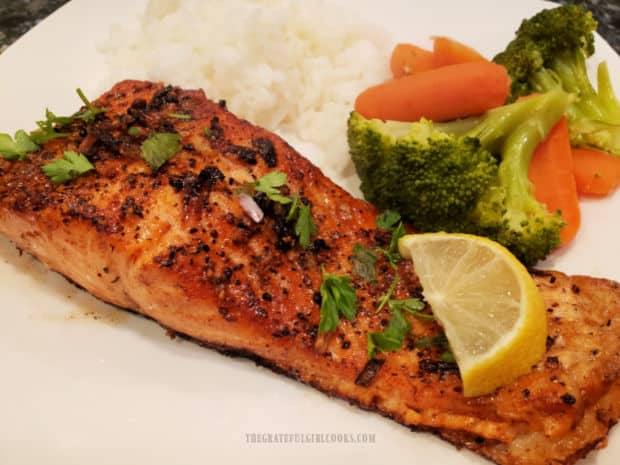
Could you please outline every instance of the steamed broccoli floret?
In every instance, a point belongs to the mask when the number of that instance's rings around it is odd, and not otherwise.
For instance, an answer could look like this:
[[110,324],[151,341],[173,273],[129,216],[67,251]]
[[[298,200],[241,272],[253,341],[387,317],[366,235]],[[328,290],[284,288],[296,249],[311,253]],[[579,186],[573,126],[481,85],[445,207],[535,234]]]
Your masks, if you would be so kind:
[[495,57],[493,61],[506,67],[512,79],[511,90],[511,99],[536,92],[542,93],[558,87],[577,96],[577,100],[571,104],[567,112],[570,121],[571,141],[573,145],[588,145],[620,155],[620,145],[617,141],[620,137],[620,105],[613,91],[606,63],[601,63],[598,68],[597,85],[598,90],[594,89],[587,74],[586,59],[594,53],[594,35],[597,25],[591,14],[579,5],[564,5],[552,9],[544,10],[530,18],[523,21],[516,33],[515,39],[508,45],[506,49]]
[[[413,124],[365,119],[354,111],[349,119],[349,138],[351,153],[362,182],[361,188],[367,199],[380,206],[392,208],[402,213],[410,212],[419,228],[427,229],[438,223],[447,219],[463,217],[497,176],[497,162],[491,153],[482,147],[476,138],[455,138],[435,129],[432,122],[424,120]],[[415,206],[409,203],[411,196],[416,199]],[[400,196],[400,190],[406,190],[408,195]]]
[[559,213],[551,213],[535,199],[528,177],[529,165],[533,151],[567,109],[571,97],[559,88],[546,94],[489,111],[480,118],[435,124],[429,121],[406,123],[366,119],[354,112],[349,116],[348,139],[352,158],[362,182],[361,189],[367,199],[382,209],[395,209],[420,231],[464,232],[487,236],[505,245],[526,264],[531,265],[542,259],[561,242],[559,234],[564,224]]

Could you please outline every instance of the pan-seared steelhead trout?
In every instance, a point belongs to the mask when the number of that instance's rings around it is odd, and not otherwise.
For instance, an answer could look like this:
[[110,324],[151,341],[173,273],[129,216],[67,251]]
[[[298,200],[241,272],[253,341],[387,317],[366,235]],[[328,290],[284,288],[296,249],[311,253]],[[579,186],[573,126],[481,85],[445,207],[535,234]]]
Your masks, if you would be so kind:
[[[430,431],[461,447],[466,447],[499,464],[571,464],[595,448],[604,446],[608,432],[620,415],[620,288],[616,282],[553,272],[532,272],[548,310],[549,333],[546,356],[528,374],[490,395],[465,399],[457,366],[443,359],[441,344],[415,344],[442,333],[437,323],[406,315],[412,327],[400,350],[381,352],[369,360],[366,333],[384,330],[391,318],[388,306],[377,312],[378,302],[400,275],[392,295],[395,300],[421,296],[421,289],[411,261],[400,260],[394,268],[383,253],[378,258],[375,283],[367,281],[355,272],[354,247],[358,243],[372,249],[389,247],[390,233],[375,226],[378,211],[367,202],[354,198],[324,176],[321,171],[277,136],[232,115],[222,102],[212,102],[200,91],[191,91],[149,82],[122,81],[93,103],[104,111],[92,118],[76,118],[61,130],[68,135],[49,140],[23,160],[0,160],[0,231],[19,247],[105,302],[149,316],[163,326],[223,352],[243,355],[329,394],[391,418],[409,427]],[[357,312],[352,319],[341,316],[333,331],[319,331],[324,274],[348,277],[357,299]],[[94,168],[66,182],[53,182],[41,167],[64,157],[67,151],[86,156]],[[251,184],[272,172],[286,173],[286,183],[278,186],[279,193],[298,203],[296,216],[306,214],[305,230],[289,217],[293,206],[274,200]],[[167,151],[161,145],[173,146],[174,155],[146,163],[145,149],[157,158]],[[242,205],[240,192],[254,199],[255,206]]]

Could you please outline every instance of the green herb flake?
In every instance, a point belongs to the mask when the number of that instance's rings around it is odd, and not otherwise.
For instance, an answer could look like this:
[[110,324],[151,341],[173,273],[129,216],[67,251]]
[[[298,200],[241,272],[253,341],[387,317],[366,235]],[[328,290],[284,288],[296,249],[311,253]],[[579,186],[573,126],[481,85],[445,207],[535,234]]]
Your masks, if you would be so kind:
[[384,331],[367,333],[367,350],[369,359],[374,358],[377,349],[384,352],[399,350],[403,345],[404,340],[411,330],[411,325],[409,322],[397,308],[393,312],[392,317],[388,326]]
[[192,120],[192,116],[188,114],[180,113],[168,113],[167,116],[171,118],[182,120]]
[[455,356],[452,351],[448,350],[444,350],[446,351],[442,352],[441,357],[442,361],[449,363],[456,363],[456,360]]
[[415,342],[415,348],[424,348],[429,347],[433,345],[436,345],[444,347],[448,347],[448,341],[445,334],[441,333],[432,337],[423,337],[419,339]]
[[393,310],[397,310],[404,311],[421,320],[429,321],[434,320],[434,316],[432,314],[422,313],[421,311],[425,308],[426,304],[420,299],[416,298],[409,298],[411,299],[395,300],[390,300],[388,303],[389,308]]
[[398,240],[405,235],[405,230],[399,213],[389,210],[387,210],[376,218],[376,227],[391,232],[391,240],[388,249],[378,248],[377,251],[382,253],[386,258],[393,269],[397,268],[396,264],[400,261],[401,257],[398,251]]
[[386,210],[376,218],[376,227],[382,229],[386,230],[391,231],[394,226],[400,221],[401,217],[399,213],[391,210]]
[[296,236],[301,247],[305,249],[311,244],[311,238],[317,234],[317,227],[313,220],[311,213],[311,207],[303,203],[298,195],[291,197],[282,195],[280,189],[287,184],[287,174],[276,171],[271,171],[254,182],[247,183],[241,186],[238,192],[251,195],[252,190],[263,193],[271,200],[282,205],[291,205],[286,217],[286,221],[292,221],[296,217],[294,229]]
[[398,243],[399,239],[405,235],[405,231],[403,223],[399,222],[397,226],[393,229],[392,234],[391,240],[388,252],[393,255],[398,255],[400,260],[400,256],[398,253]]
[[281,195],[280,188],[287,184],[287,175],[281,172],[273,171],[258,179],[255,183],[251,183],[254,187],[256,191],[264,193],[271,200],[281,204],[288,204],[293,201],[288,197]]
[[149,165],[153,170],[157,170],[178,152],[181,148],[180,135],[173,133],[153,133],[141,144],[141,153],[142,157]]
[[132,136],[136,136],[141,134],[141,130],[137,127],[135,126],[133,126],[128,129],[128,134]]
[[300,199],[299,195],[295,195],[292,200],[292,202],[288,213],[286,217],[287,222],[292,220],[297,212],[299,206],[300,200]]
[[376,271],[375,267],[378,260],[376,253],[371,249],[359,243],[354,244],[352,260],[353,264],[353,272],[368,282],[376,282]]
[[38,144],[42,144],[52,139],[68,137],[70,133],[61,132],[60,129],[70,124],[76,120],[83,120],[86,124],[94,122],[96,116],[105,110],[95,107],[87,98],[79,87],[76,92],[86,107],[86,109],[75,113],[70,116],[58,116],[48,109],[46,109],[45,116],[45,120],[37,121],[38,128],[29,134],[32,140]]
[[321,317],[319,325],[319,333],[324,333],[333,331],[337,328],[341,315],[350,321],[354,319],[357,312],[357,297],[354,289],[351,285],[351,279],[347,276],[328,274],[323,270],[323,280],[320,288],[321,300]]
[[432,337],[423,337],[415,341],[415,348],[425,348],[433,346],[437,346],[442,349],[440,357],[442,361],[449,363],[455,363],[456,359],[451,349],[447,338],[445,334],[441,333]]
[[92,123],[95,119],[98,114],[103,112],[103,110],[92,105],[92,104],[85,96],[81,89],[77,87],[76,91],[78,95],[86,107],[86,110],[79,112],[72,116],[72,118],[81,119],[87,123]]
[[73,117],[61,117],[57,116],[47,108],[45,114],[46,119],[36,122],[38,129],[32,131],[29,135],[34,142],[38,144],[43,144],[52,139],[68,137],[69,133],[63,133],[58,128],[64,127],[73,121]]
[[399,276],[395,275],[391,284],[387,292],[381,296],[380,296],[379,300],[379,304],[375,312],[375,313],[379,313],[389,301],[394,291],[399,280]]
[[298,237],[299,244],[305,249],[310,245],[311,238],[317,234],[317,228],[311,215],[311,207],[300,202],[298,207],[299,211],[298,217],[295,226],[295,232]]
[[81,175],[94,169],[94,167],[84,155],[74,151],[65,151],[62,159],[57,159],[42,166],[42,170],[51,180],[54,184],[62,184],[78,177]]
[[9,134],[0,134],[0,153],[5,160],[20,160],[24,159],[27,153],[37,151],[39,147],[24,130],[18,130],[15,134],[13,139]]

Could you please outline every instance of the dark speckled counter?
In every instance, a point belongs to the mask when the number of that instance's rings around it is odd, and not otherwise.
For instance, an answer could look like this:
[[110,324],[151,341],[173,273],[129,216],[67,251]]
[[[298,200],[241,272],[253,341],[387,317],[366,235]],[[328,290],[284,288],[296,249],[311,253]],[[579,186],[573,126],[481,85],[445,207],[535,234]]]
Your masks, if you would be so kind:
[[[7,47],[36,24],[69,0],[0,0],[0,53]],[[564,0],[558,0],[562,3],[580,3],[586,5],[593,13],[599,23],[598,31],[619,54],[620,52],[620,0],[588,0],[584,1]]]

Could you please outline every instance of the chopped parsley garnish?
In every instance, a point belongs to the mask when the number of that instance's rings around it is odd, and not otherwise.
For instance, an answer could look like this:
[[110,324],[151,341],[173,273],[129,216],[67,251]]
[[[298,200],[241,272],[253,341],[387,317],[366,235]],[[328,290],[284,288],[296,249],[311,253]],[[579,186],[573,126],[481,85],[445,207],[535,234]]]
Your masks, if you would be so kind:
[[132,136],[136,136],[141,134],[141,129],[135,126],[133,126],[128,129],[128,134]]
[[84,155],[74,151],[65,151],[62,159],[57,159],[42,166],[42,170],[51,180],[54,184],[62,184],[78,177],[81,175],[94,169],[94,167]]
[[141,153],[142,157],[149,165],[153,170],[157,170],[178,152],[181,148],[180,135],[173,133],[151,133],[141,146]]
[[399,280],[399,276],[395,275],[393,280],[387,292],[381,296],[380,296],[379,300],[379,304],[377,308],[375,313],[379,313],[388,302],[390,299],[394,291]]
[[434,316],[421,313],[425,306],[424,302],[420,299],[414,298],[399,300],[390,299],[398,280],[396,275],[389,289],[380,299],[380,304],[376,312],[377,313],[387,304],[391,311],[392,315],[389,325],[384,331],[367,333],[367,348],[369,358],[373,358],[377,349],[383,351],[394,351],[401,348],[405,339],[411,330],[411,325],[402,312],[408,313],[418,318],[424,320],[432,320]]
[[70,116],[58,116],[48,109],[46,109],[45,120],[37,121],[38,129],[30,133],[30,136],[35,143],[42,144],[53,139],[66,137],[70,134],[62,132],[59,129],[66,126],[79,119],[88,124],[93,122],[98,114],[105,110],[93,106],[85,96],[81,89],[77,88],[76,92],[86,107],[86,109],[75,113]]
[[69,133],[60,132],[59,129],[69,124],[73,121],[73,117],[67,117],[57,116],[52,112],[46,108],[45,117],[47,118],[36,122],[38,128],[29,134],[33,141],[38,144],[42,144],[52,139],[68,137]]
[[370,248],[358,243],[354,244],[352,260],[354,273],[368,282],[376,282],[376,272],[375,267],[378,260],[376,253]]
[[271,200],[281,204],[288,204],[293,201],[288,197],[281,195],[280,188],[287,184],[287,175],[281,172],[273,171],[260,178],[255,182],[250,184],[254,187],[256,191],[264,193]]
[[328,274],[322,270],[323,281],[320,287],[321,301],[321,317],[318,330],[320,334],[333,331],[337,328],[341,315],[350,321],[354,319],[357,312],[357,297],[354,289],[351,285],[351,279],[347,276]]
[[317,228],[312,218],[310,206],[300,202],[299,207],[299,212],[295,227],[295,232],[298,237],[299,243],[303,249],[307,248],[310,244],[311,237],[317,234]]
[[398,252],[398,240],[405,235],[405,230],[402,221],[400,221],[401,217],[399,213],[389,210],[387,210],[376,218],[376,226],[381,229],[388,230],[391,234],[391,239],[389,247],[386,249],[378,249],[387,259],[393,269],[396,269],[396,265],[401,258],[400,254]]
[[11,160],[24,159],[27,153],[37,151],[39,147],[30,137],[24,130],[19,130],[15,133],[14,138],[7,134],[0,134],[0,153],[4,159]]
[[77,87],[76,91],[78,95],[86,107],[86,110],[77,113],[72,116],[72,118],[81,119],[87,123],[92,123],[95,119],[98,114],[103,112],[103,110],[99,108],[94,107],[91,102],[87,99],[81,89]]
[[290,205],[286,218],[287,222],[295,219],[294,231],[302,248],[307,248],[311,242],[311,238],[317,234],[317,227],[311,215],[311,207],[305,204],[297,194],[291,197],[282,194],[280,189],[287,184],[287,174],[276,171],[271,171],[254,182],[246,183],[239,189],[240,193],[250,194],[251,190],[263,193],[271,200],[282,205]]
[[434,345],[438,345],[442,346],[447,344],[447,340],[446,335],[442,333],[431,337],[423,337],[419,339],[415,342],[415,347],[420,348],[425,348]]
[[299,195],[295,195],[292,200],[292,202],[288,213],[286,219],[287,222],[292,220],[297,212],[299,206],[300,200],[300,199]]
[[443,349],[441,356],[442,361],[452,363],[454,363],[456,360],[453,353],[451,349],[447,338],[445,334],[441,333],[432,337],[423,337],[415,341],[415,348],[424,348],[429,347],[434,345],[438,346]]
[[84,95],[81,89],[77,88],[76,91],[86,106],[85,110],[76,113],[70,116],[58,116],[48,109],[46,109],[45,116],[45,120],[36,121],[38,128],[30,133],[20,130],[16,132],[13,139],[8,134],[0,133],[0,153],[4,159],[11,160],[20,160],[24,159],[26,154],[38,150],[40,145],[50,140],[58,138],[67,137],[69,133],[61,132],[60,129],[68,125],[77,119],[80,119],[88,123],[92,122],[99,113],[104,111],[93,106]]
[[401,217],[399,213],[391,210],[386,210],[376,218],[376,227],[379,228],[390,231],[394,228],[396,224],[400,221]]
[[394,309],[389,325],[384,331],[374,332],[367,333],[367,346],[368,356],[371,360],[375,356],[376,350],[384,351],[392,351],[399,350],[403,345],[405,338],[411,331],[411,325],[399,309]]
[[434,315],[421,312],[426,306],[424,302],[420,299],[416,298],[408,298],[410,299],[396,300],[390,300],[388,303],[389,308],[393,310],[399,310],[404,311],[421,320],[429,321],[434,319]]
[[449,363],[456,363],[456,359],[454,353],[450,350],[444,350],[446,351],[442,352],[441,357],[442,361]]

